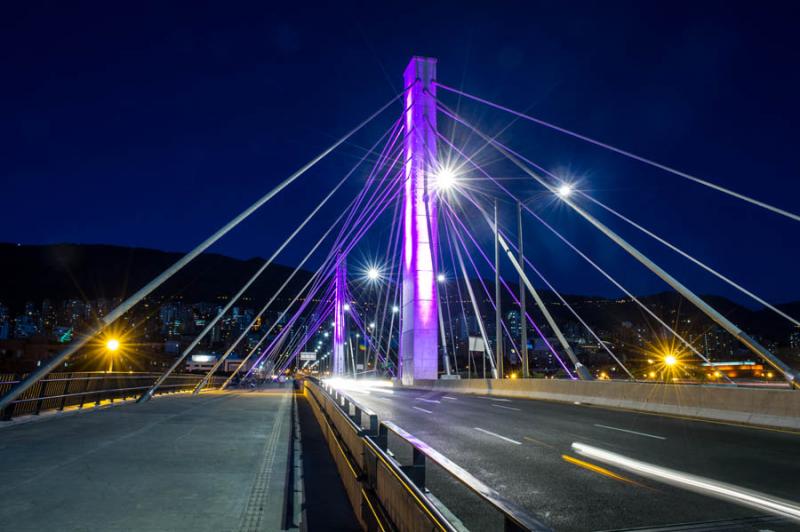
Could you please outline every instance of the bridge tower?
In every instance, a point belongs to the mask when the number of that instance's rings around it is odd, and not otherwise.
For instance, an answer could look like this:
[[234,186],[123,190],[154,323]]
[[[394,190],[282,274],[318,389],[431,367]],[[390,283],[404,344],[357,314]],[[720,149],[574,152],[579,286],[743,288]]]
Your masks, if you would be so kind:
[[415,379],[436,379],[438,375],[438,298],[435,267],[435,253],[437,238],[437,209],[436,194],[431,190],[432,180],[437,164],[436,105],[436,58],[413,57],[404,72],[404,86],[407,90],[404,98],[405,152],[405,179],[403,222],[403,256],[401,328],[399,358],[402,384],[413,384]]
[[345,374],[345,359],[346,326],[345,319],[346,291],[346,258],[342,255],[340,251],[337,257],[337,262],[334,280],[335,299],[334,304],[334,318],[333,347],[332,354],[333,358],[332,369],[332,375],[339,376]]

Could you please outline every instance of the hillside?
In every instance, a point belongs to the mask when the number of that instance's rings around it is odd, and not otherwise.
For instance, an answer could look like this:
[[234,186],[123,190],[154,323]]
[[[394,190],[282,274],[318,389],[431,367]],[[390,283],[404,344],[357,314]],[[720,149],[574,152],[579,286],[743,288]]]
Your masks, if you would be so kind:
[[[73,244],[32,246],[7,244],[0,244],[0,302],[19,312],[27,301],[39,303],[46,298],[56,301],[72,298],[85,299],[124,297],[136,291],[180,258],[182,254],[148,249],[106,245],[81,245]],[[165,283],[155,294],[167,297],[179,295],[189,301],[212,301],[220,295],[234,294],[263,263],[264,259],[256,258],[244,261],[213,253],[205,253],[198,257]],[[247,293],[257,301],[263,301],[271,295],[289,275],[294,268],[275,264],[270,266]],[[310,275],[309,271],[300,271],[289,288],[299,289]]]

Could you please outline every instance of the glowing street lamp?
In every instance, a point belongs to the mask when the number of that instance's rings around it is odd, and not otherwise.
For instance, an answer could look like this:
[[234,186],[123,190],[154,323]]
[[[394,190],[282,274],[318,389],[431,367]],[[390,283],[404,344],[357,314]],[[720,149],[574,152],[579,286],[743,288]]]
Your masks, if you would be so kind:
[[350,305],[346,303],[343,306],[343,310],[346,312],[350,311]]
[[670,354],[665,356],[664,360],[664,364],[668,367],[670,367],[675,366],[678,362],[677,358],[674,355]]
[[367,277],[370,281],[376,281],[380,279],[381,278],[381,274],[380,270],[376,267],[373,266],[368,269],[366,273]]
[[444,273],[439,273],[437,276],[437,281],[440,283],[444,283],[446,279],[446,277]]
[[106,349],[109,353],[109,363],[108,372],[112,372],[113,370],[114,353],[119,350],[120,346],[119,340],[115,338],[111,338],[107,340],[105,345]]
[[558,196],[563,199],[568,198],[572,194],[573,190],[573,186],[568,183],[564,183],[558,187],[557,192]]
[[395,305],[392,308],[392,312],[395,313],[399,312],[399,306]]
[[456,185],[457,180],[455,171],[451,168],[447,167],[442,167],[434,176],[435,180],[434,187],[440,191],[445,191],[450,189]]

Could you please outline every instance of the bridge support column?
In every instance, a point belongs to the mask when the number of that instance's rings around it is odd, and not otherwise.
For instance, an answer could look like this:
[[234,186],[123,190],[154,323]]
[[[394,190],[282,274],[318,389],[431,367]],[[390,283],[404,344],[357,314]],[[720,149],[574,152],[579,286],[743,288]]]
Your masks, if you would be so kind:
[[346,336],[345,315],[346,293],[346,260],[339,251],[334,281],[335,285],[333,347],[332,354],[333,358],[332,369],[333,376],[342,376],[345,372],[345,340]]
[[404,193],[402,305],[399,359],[402,384],[413,384],[415,379],[436,379],[438,375],[438,332],[437,293],[434,253],[438,231],[435,222],[437,215],[436,195],[431,193],[429,179],[435,171],[437,160],[435,80],[436,76],[436,60],[431,58],[413,57],[404,74],[404,86],[408,89],[404,98],[405,112],[405,189]]

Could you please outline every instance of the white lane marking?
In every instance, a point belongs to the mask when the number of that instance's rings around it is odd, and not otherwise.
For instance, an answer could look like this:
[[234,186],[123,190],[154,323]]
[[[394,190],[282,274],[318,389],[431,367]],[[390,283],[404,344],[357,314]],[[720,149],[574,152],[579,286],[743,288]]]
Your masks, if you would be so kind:
[[430,414],[434,413],[433,412],[429,410],[424,409],[416,406],[413,406],[413,408],[424,412]]
[[443,399],[454,400],[458,400],[458,399],[453,397],[447,396],[443,396],[442,395]]
[[800,507],[797,503],[734,485],[640,461],[615,453],[573,441],[572,447],[577,453],[621,468],[643,476],[703,494],[738,503],[785,517],[800,519]]
[[595,424],[594,426],[611,430],[614,430],[641,436],[648,437],[661,440],[665,440],[668,438],[664,437],[650,434],[629,430],[608,426],[600,424]]
[[511,400],[509,399],[498,398],[489,396],[478,396],[477,398],[486,400],[490,400],[500,402],[511,402]]
[[514,440],[498,434],[478,427],[474,427],[475,430],[479,431],[488,435],[494,436],[501,439],[514,444],[518,445],[522,445],[522,443],[518,441]]
[[416,400],[418,400],[430,403],[440,404],[440,401],[436,400],[433,400],[420,397],[417,397]]
[[518,408],[510,407],[494,404],[491,405],[498,408],[508,409],[506,410],[520,411],[520,409]]

